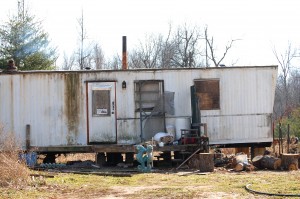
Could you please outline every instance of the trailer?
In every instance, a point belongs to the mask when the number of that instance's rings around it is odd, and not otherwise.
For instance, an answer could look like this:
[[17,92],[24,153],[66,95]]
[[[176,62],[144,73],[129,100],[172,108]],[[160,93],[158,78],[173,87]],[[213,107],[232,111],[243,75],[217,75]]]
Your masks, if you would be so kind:
[[[251,66],[249,67],[220,67],[198,68],[150,69],[107,70],[61,71],[21,71],[13,73],[0,72],[0,122],[6,132],[13,132],[20,141],[24,150],[47,154],[89,152],[94,152],[99,154],[98,158],[115,159],[120,157],[111,154],[128,154],[128,159],[132,159],[136,145],[152,141],[156,133],[170,131],[174,138],[173,142],[163,146],[154,145],[154,150],[173,152],[198,149],[200,145],[242,146],[268,146],[273,142],[272,125],[272,116],[277,75],[277,66]],[[197,139],[187,138],[183,141],[185,136],[195,135]]]

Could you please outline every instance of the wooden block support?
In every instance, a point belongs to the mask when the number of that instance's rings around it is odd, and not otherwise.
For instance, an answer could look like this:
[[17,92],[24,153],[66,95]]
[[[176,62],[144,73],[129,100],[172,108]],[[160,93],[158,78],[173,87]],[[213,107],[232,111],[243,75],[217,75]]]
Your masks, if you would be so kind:
[[254,157],[258,156],[259,155],[264,155],[264,154],[266,150],[266,148],[264,147],[255,147],[254,150]]
[[236,154],[239,153],[243,153],[247,155],[248,157],[250,154],[249,147],[238,147],[240,148],[235,148],[235,152]]

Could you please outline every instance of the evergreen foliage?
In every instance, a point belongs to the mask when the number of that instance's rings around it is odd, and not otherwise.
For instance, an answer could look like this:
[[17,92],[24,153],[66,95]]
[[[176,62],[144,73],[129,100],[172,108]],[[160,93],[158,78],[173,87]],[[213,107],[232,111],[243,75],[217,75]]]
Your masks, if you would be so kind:
[[[289,132],[291,137],[295,136],[296,137],[300,137],[300,108],[296,108],[298,109],[294,109],[291,113],[290,116],[287,116],[283,117],[281,121],[280,120],[281,125],[281,129],[283,138],[285,138],[287,136],[288,128],[288,124],[290,127]],[[275,128],[275,137],[279,137],[279,122]]]
[[41,21],[36,20],[35,16],[30,15],[27,11],[23,16],[11,16],[5,24],[0,26],[0,62],[1,68],[6,68],[6,61],[11,58],[15,60],[16,65],[18,66],[19,70],[50,70],[55,68],[55,62],[57,58],[56,49],[49,47],[50,42],[48,38],[48,33],[44,32]]

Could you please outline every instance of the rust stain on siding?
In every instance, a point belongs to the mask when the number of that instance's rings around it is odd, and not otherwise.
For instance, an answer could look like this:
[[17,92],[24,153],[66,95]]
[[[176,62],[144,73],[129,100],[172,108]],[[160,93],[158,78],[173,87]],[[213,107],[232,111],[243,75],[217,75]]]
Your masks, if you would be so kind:
[[68,126],[67,141],[68,145],[77,144],[77,138],[79,134],[79,130],[78,130],[80,118],[80,93],[81,95],[80,88],[80,78],[78,73],[74,73],[70,74],[65,74],[65,104],[66,109],[65,112],[67,120]]

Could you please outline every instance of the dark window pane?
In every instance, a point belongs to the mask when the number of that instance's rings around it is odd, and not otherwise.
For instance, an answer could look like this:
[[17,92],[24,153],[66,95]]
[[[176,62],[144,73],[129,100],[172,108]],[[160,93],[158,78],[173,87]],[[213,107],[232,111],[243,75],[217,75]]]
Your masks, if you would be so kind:
[[220,109],[220,97],[219,80],[196,80],[195,83],[196,92],[199,99],[199,105],[200,110],[207,110]]
[[92,102],[93,116],[110,116],[110,91],[108,90],[93,90],[92,97]]

